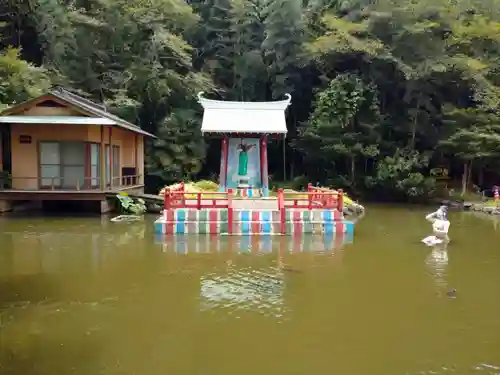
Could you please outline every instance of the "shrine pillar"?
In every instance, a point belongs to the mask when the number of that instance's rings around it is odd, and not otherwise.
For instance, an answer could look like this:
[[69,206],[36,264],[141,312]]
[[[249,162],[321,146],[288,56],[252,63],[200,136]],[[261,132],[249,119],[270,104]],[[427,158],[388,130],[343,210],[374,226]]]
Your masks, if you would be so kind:
[[227,177],[228,155],[228,138],[229,137],[225,136],[222,138],[221,157],[220,167],[219,180],[219,191],[226,191],[227,185]]
[[260,155],[261,177],[261,181],[262,195],[265,197],[269,196],[269,185],[268,168],[267,145],[267,135],[262,135],[260,139]]

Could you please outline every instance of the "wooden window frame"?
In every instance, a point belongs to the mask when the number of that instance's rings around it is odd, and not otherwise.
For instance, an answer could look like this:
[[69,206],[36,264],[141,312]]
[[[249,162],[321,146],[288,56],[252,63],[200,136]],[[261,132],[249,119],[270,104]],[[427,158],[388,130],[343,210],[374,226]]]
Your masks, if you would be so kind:
[[[84,144],[84,178],[83,189],[98,190],[100,189],[101,155],[100,143],[84,141],[77,141],[43,140],[37,142],[37,154],[38,174],[39,176],[37,185],[39,190],[43,190],[52,188],[52,185],[42,185],[42,181],[43,179],[41,171],[43,166],[47,165],[59,167],[60,175],[59,180],[59,184],[53,187],[59,190],[65,190],[63,187],[63,180],[62,171],[65,166],[72,166],[81,167],[81,165],[64,164],[60,157],[60,164],[41,164],[41,143],[57,143],[59,146],[59,154],[61,151],[61,145],[71,143]],[[93,185],[92,175],[91,170],[92,170],[91,149],[92,145],[97,145],[98,155],[97,166],[97,183]]]

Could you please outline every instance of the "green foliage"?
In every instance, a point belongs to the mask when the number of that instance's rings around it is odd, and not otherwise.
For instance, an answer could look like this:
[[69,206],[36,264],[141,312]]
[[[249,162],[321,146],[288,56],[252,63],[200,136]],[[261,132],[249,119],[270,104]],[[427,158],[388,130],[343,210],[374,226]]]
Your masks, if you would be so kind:
[[316,106],[309,123],[303,129],[302,135],[303,139],[302,143],[304,151],[309,152],[314,149],[316,156],[326,160],[331,160],[333,165],[338,161],[342,162],[346,165],[350,176],[349,181],[350,185],[354,185],[356,177],[356,164],[376,157],[379,153],[377,129],[381,119],[376,88],[372,85],[364,83],[358,76],[351,74],[346,74],[339,76],[330,82],[327,88],[317,95]]
[[232,17],[232,27],[234,38],[234,78],[232,90],[228,92],[228,98],[246,101],[263,100],[267,97],[268,74],[262,45],[265,38],[264,11],[264,0],[233,0]]
[[116,197],[120,205],[121,210],[125,213],[128,214],[140,215],[146,212],[147,209],[144,200],[140,199],[134,199],[129,196],[125,193],[122,192],[118,194],[117,193]]
[[152,174],[157,174],[165,180],[177,180],[189,178],[200,170],[201,166],[201,161],[205,156],[205,144],[200,129],[200,117],[194,112],[190,110],[174,109],[159,127],[158,132],[159,139],[155,140],[153,144],[151,156],[147,157],[148,167]]
[[301,175],[296,177],[290,182],[290,185],[291,189],[298,191],[306,191],[307,189],[307,185],[311,182],[307,176],[305,175]]
[[194,183],[193,182],[194,187],[198,189],[200,191],[217,191],[219,187],[218,183],[208,180],[201,180]]
[[43,93],[49,86],[50,82],[43,68],[36,67],[20,58],[19,49],[9,48],[4,51],[0,51],[0,110],[9,105],[25,101]]
[[273,98],[281,98],[287,93],[293,92],[296,88],[300,80],[299,69],[301,63],[304,28],[302,5],[302,0],[266,0],[263,12],[266,18],[264,22],[265,32],[265,38],[262,43],[262,47],[264,54],[264,60],[268,66],[268,76],[270,81],[272,94]]
[[430,158],[415,151],[401,150],[396,150],[395,154],[391,156],[387,156],[377,162],[375,175],[366,177],[366,183],[368,187],[377,189],[387,194],[393,194],[394,198],[405,197],[418,197],[427,196],[434,192],[435,188],[435,179],[430,177],[426,177],[422,172],[428,168]]
[[200,133],[202,109],[195,100],[197,92],[204,91],[224,100],[267,101],[291,93],[293,100],[288,112],[288,132],[284,161],[281,143],[269,142],[270,173],[277,180],[293,180],[291,186],[302,186],[308,181],[332,184],[366,194],[395,196],[399,199],[429,195],[433,190],[433,180],[426,178],[428,170],[445,159],[456,170],[466,165],[463,182],[471,179],[478,183],[481,169],[500,170],[500,13],[500,2],[465,0],[458,2],[447,0],[345,0],[90,0],[25,0],[0,3],[0,108],[28,99],[41,93],[54,84],[61,84],[83,95],[106,104],[108,109],[158,136],[146,144],[147,174],[156,176],[164,184],[186,178],[207,178],[219,170],[218,141],[207,141]]
[[11,174],[6,171],[2,170],[0,170],[0,188],[8,188],[10,187],[12,182],[12,178]]
[[205,71],[213,77],[214,81],[224,89],[230,89],[233,85],[234,76],[227,72],[233,70],[235,55],[234,45],[235,41],[232,18],[232,2],[229,0],[209,0],[202,2],[196,3],[195,7],[198,11],[201,17],[201,22],[199,27],[195,36],[195,45],[197,47],[195,58],[195,66]]
[[444,114],[443,122],[447,129],[448,136],[443,138],[440,143],[443,148],[464,160],[482,159],[481,160],[500,157],[500,123],[498,118],[494,113],[490,113],[480,109],[473,108],[463,109],[452,108],[446,110]]

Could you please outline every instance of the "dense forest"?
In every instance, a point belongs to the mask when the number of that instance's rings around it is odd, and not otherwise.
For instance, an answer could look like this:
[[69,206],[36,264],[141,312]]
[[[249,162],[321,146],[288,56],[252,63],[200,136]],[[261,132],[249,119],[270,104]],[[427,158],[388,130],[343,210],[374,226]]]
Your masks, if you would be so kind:
[[444,166],[465,186],[493,184],[500,168],[500,2],[495,0],[240,0],[4,0],[0,5],[0,108],[34,97],[55,85],[61,85],[79,94],[103,102],[118,115],[157,135],[159,139],[148,145],[147,174],[167,183],[183,178],[210,177],[218,173],[219,141],[201,137],[201,108],[196,99],[197,92],[204,91],[214,99],[254,101],[281,100],[286,92],[292,94],[292,104],[287,113],[289,133],[286,141],[273,141],[270,152],[272,182],[287,181],[297,186],[309,181],[342,187],[354,193],[405,199],[435,193],[437,184],[431,169]]

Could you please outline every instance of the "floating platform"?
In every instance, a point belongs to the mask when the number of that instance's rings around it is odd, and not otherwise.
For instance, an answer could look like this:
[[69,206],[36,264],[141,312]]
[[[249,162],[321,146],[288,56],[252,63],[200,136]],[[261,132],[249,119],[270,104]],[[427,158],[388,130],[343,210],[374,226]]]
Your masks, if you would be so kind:
[[164,209],[161,216],[154,223],[155,234],[170,235],[195,234],[242,235],[274,235],[313,234],[354,233],[354,222],[345,220],[343,210],[343,200],[342,191],[310,191],[302,193],[288,193],[280,189],[277,197],[234,197],[234,191],[230,189],[226,192],[205,192],[189,193],[182,190],[178,191],[166,191]]

